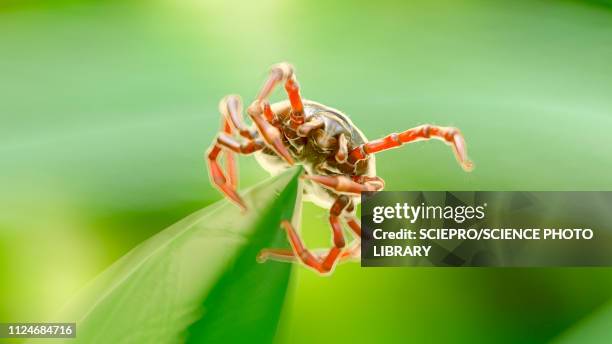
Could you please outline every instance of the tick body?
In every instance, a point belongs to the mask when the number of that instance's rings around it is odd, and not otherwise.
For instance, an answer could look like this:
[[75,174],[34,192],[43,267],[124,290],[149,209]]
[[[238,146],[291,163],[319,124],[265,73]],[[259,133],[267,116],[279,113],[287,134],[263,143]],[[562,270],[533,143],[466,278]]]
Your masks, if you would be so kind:
[[[287,233],[292,249],[263,249],[257,258],[261,262],[270,259],[284,261],[299,261],[322,274],[329,273],[339,261],[359,257],[361,228],[355,216],[355,207],[359,203],[361,192],[383,190],[384,182],[376,173],[374,154],[412,142],[435,138],[443,141],[451,146],[460,165],[469,172],[472,166],[467,157],[464,139],[456,128],[423,125],[398,133],[394,133],[380,139],[369,141],[343,112],[313,101],[302,99],[293,67],[285,62],[272,67],[269,76],[255,100],[247,109],[253,125],[247,125],[243,119],[241,98],[235,95],[226,96],[221,101],[219,107],[223,120],[221,131],[208,152],[207,159],[211,181],[225,196],[245,210],[246,206],[236,190],[238,179],[234,154],[253,154],[260,165],[273,175],[296,164],[302,165],[305,171],[304,190],[304,199],[329,210],[329,220],[334,244],[328,249],[312,251],[305,247],[300,236],[288,221],[283,221],[281,225]],[[272,104],[268,103],[268,97],[278,84],[283,84],[289,100]],[[343,222],[349,227],[354,238],[347,246]],[[221,155],[225,160],[225,170],[220,166]]]
[[[315,102],[304,100],[304,122],[309,124],[302,126],[302,130],[292,130],[289,103],[277,103],[277,113],[285,134],[285,143],[290,156],[294,162],[303,166],[307,176],[348,176],[357,179],[361,177],[376,177],[375,158],[371,156],[354,164],[348,161],[348,147],[354,147],[364,144],[367,140],[347,116],[337,110]],[[304,185],[305,200],[310,201],[324,208],[330,208],[340,194],[336,191],[322,185],[314,180],[306,179]],[[263,168],[273,175],[292,166],[287,160],[278,155],[273,149],[265,148],[255,153],[255,158]],[[353,195],[347,194],[353,203],[357,202],[361,199]],[[338,149],[340,145],[345,148]]]

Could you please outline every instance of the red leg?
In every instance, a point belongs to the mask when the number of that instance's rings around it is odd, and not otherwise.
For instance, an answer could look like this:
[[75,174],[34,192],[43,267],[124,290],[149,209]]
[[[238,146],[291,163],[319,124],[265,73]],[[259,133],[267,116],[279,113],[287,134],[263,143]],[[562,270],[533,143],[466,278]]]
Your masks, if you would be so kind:
[[[242,103],[240,97],[236,95],[229,95],[223,98],[222,98],[219,104],[219,110],[223,117],[222,131],[231,136],[234,127],[240,134],[242,136],[250,139],[253,138],[255,133],[244,123],[242,113]],[[238,176],[234,154],[230,151],[226,150],[224,153],[225,166],[227,173],[228,182],[233,189],[236,190],[238,186]]]
[[270,123],[268,119],[270,117],[275,118],[268,102],[264,101],[262,104],[262,112],[256,113],[249,113],[264,141],[281,157],[285,159],[290,165],[294,165],[293,159],[287,149],[283,144],[282,135],[278,128],[277,128]]
[[291,122],[294,128],[304,123],[303,108],[303,104],[300,93],[299,85],[295,76],[293,66],[285,62],[272,66],[272,67],[268,78],[262,87],[255,101],[249,107],[248,112],[253,115],[261,113],[261,103],[267,100],[274,89],[280,82],[285,82],[285,87],[291,106]]
[[[238,179],[237,164],[234,155],[231,151],[224,151],[225,165],[228,175],[229,183],[235,191],[238,186]],[[228,120],[224,118],[223,132],[229,135],[232,133],[232,129]]]
[[[346,216],[347,223],[355,234],[355,238],[341,253],[338,258],[338,262],[359,258],[360,254],[361,240],[360,241],[361,233],[361,226],[353,215]],[[262,249],[256,258],[258,262],[263,263],[269,259],[286,262],[292,262],[297,260],[295,252],[289,249]],[[312,254],[317,260],[321,261],[325,258],[327,251],[323,252],[316,252],[321,250],[315,250]]]
[[259,93],[257,97],[258,102],[268,99],[273,90],[278,83],[285,81],[285,87],[293,112],[302,113],[303,111],[303,106],[299,90],[299,86],[296,79],[293,66],[286,62],[282,62],[271,67],[269,76]]
[[301,239],[291,224],[291,223],[285,220],[281,222],[281,226],[285,229],[290,243],[292,247],[294,254],[306,265],[316,269],[317,271],[322,272],[321,268],[321,264],[319,260],[306,248],[304,246]]
[[[242,199],[236,191],[238,182],[238,177],[236,167],[236,163],[233,153],[248,154],[252,153],[263,148],[263,143],[258,139],[248,139],[245,143],[241,143],[232,137],[232,127],[230,124],[237,113],[233,106],[239,104],[232,101],[237,99],[229,96],[223,99],[221,104],[235,104],[233,105],[228,105],[227,113],[234,114],[230,116],[224,116],[222,131],[217,138],[215,143],[213,143],[208,153],[207,160],[211,181],[225,196],[245,210],[246,207]],[[226,174],[224,173],[218,160],[222,151],[225,159]]]
[[217,160],[219,155],[222,150],[220,145],[214,143],[209,151],[207,159],[208,163],[209,172],[211,180],[216,187],[227,197],[239,206],[244,210],[246,210],[246,206],[241,198],[236,191],[228,181],[225,176]]
[[281,224],[287,232],[288,238],[294,251],[296,256],[306,265],[314,269],[320,273],[326,273],[330,272],[341,257],[342,250],[345,245],[344,237],[339,219],[340,214],[349,203],[350,199],[346,196],[340,196],[332,206],[330,210],[330,215],[329,219],[333,234],[333,238],[334,246],[325,254],[320,256],[312,253],[304,246],[301,239],[291,224],[287,221],[283,221]]
[[265,142],[281,157],[291,165],[293,165],[293,159],[288,150],[283,143],[283,135],[279,129],[274,126],[277,120],[271,109],[268,99],[275,87],[281,82],[285,81],[285,89],[287,93],[291,107],[290,115],[292,128],[296,129],[304,123],[303,105],[298,84],[293,71],[293,67],[287,63],[279,63],[271,68],[270,73],[268,78],[262,87],[256,99],[249,107],[247,111],[255,123]]
[[353,149],[349,155],[349,161],[354,162],[365,159],[369,155],[400,146],[404,144],[421,140],[428,140],[433,138],[441,140],[452,146],[456,157],[461,166],[467,171],[472,170],[472,163],[467,157],[466,147],[464,139],[458,129],[450,127],[444,127],[429,125],[425,125],[410,129],[398,134],[394,133],[383,138],[368,142]]
[[347,223],[354,233],[359,237],[361,237],[361,227],[360,223],[358,223],[354,217],[355,216],[350,216],[352,217],[347,218]]
[[[256,260],[260,263],[263,263],[270,259],[271,260],[279,261],[284,262],[294,262],[298,260],[296,256],[294,251],[290,249],[262,249],[258,255]],[[360,240],[356,239],[344,250],[343,250],[338,259],[338,263],[348,260],[354,259],[359,257],[360,253],[360,246],[361,248]],[[323,253],[313,251],[315,256],[320,260],[323,259]]]
[[342,231],[342,227],[340,222],[339,217],[350,202],[349,196],[341,195],[336,200],[333,204],[330,209],[330,213],[329,220],[332,230],[333,234],[333,241],[335,246],[342,249],[345,245],[344,236]]
[[303,115],[303,105],[300,93],[299,85],[296,78],[293,73],[287,80],[285,84],[285,89],[287,93],[291,106],[293,113]]
[[246,155],[251,154],[257,151],[262,149],[264,147],[264,143],[258,139],[248,140],[244,142],[240,142],[235,138],[224,133],[221,133],[217,138],[217,143],[224,148],[226,152],[232,152],[241,154]]
[[340,192],[354,194],[361,194],[362,192],[375,191],[381,191],[384,187],[384,181],[378,177],[370,177],[362,176],[356,181],[341,175],[333,176],[311,175],[307,175],[304,177],[335,191]]
[[[255,137],[254,133],[244,122],[242,112],[242,101],[238,95],[228,95],[221,100],[219,104],[219,110],[229,124],[230,123],[238,132],[242,136],[246,138],[250,139]],[[231,127],[229,131],[225,131],[231,134]]]

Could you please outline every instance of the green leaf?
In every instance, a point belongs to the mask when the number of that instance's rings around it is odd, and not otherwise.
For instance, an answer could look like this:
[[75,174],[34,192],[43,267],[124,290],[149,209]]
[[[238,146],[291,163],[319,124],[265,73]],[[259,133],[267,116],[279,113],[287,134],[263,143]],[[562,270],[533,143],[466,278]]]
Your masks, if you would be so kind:
[[592,344],[603,343],[608,343],[612,342],[612,334],[610,328],[612,321],[612,303],[607,303],[607,304],[593,312],[577,323],[570,327],[552,342],[561,344],[570,343]]
[[216,203],[185,218],[142,243],[116,262],[79,293],[57,320],[77,323],[77,342],[121,343],[228,342],[271,342],[274,336],[287,287],[291,264],[273,263],[258,264],[255,258],[259,250],[266,247],[288,247],[286,236],[279,226],[281,220],[290,219],[296,226],[300,218],[301,191],[298,178],[301,169],[293,169],[261,183],[244,193],[244,198],[250,210],[242,214],[239,208],[224,200]]

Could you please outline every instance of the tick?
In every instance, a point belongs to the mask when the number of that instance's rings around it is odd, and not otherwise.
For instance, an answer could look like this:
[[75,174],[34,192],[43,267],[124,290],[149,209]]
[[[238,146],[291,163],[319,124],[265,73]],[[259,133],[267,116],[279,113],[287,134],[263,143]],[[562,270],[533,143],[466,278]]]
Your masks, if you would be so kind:
[[[223,121],[221,130],[208,152],[207,160],[210,177],[214,186],[239,207],[246,210],[246,206],[237,191],[238,174],[233,154],[252,155],[265,170],[274,175],[294,165],[302,165],[304,169],[304,199],[329,210],[329,221],[333,237],[333,247],[320,251],[313,251],[306,248],[300,236],[289,221],[282,221],[281,225],[285,230],[292,249],[267,248],[262,250],[257,258],[261,263],[269,259],[284,261],[299,261],[323,275],[332,271],[338,262],[359,257],[360,249],[361,226],[354,213],[362,192],[383,190],[384,180],[376,175],[375,154],[405,144],[422,140],[438,139],[451,146],[457,160],[464,170],[470,171],[473,165],[467,156],[465,143],[459,129],[426,124],[371,141],[356,127],[347,115],[338,110],[319,103],[302,98],[293,67],[286,62],[272,66],[268,77],[253,103],[246,110],[253,123],[248,126],[243,119],[241,98],[236,95],[228,95],[221,100],[219,107]],[[267,99],[278,84],[284,84],[288,99],[271,105]],[[353,231],[355,239],[347,245],[343,229],[343,221]],[[225,170],[220,164],[221,153],[225,160]]]

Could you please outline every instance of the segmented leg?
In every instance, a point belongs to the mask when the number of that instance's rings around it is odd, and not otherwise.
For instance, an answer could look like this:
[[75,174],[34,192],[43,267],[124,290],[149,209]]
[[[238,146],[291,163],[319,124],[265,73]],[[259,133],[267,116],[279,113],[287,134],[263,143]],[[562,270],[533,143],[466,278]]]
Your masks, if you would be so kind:
[[[246,125],[243,119],[242,110],[242,103],[241,98],[237,95],[228,95],[221,100],[219,104],[219,110],[224,117],[238,132],[242,136],[246,138],[251,139],[255,137],[255,133]],[[231,134],[231,131],[225,131],[229,134]]]
[[361,224],[357,222],[356,218],[353,216],[349,216],[351,217],[347,218],[347,223],[353,232],[359,237],[361,237]]
[[[303,242],[299,235],[289,221],[282,221],[281,225],[285,230],[293,250],[294,256],[298,257],[302,263],[314,269],[320,273],[327,273],[332,270],[335,265],[342,255],[342,251],[345,245],[344,237],[339,219],[340,215],[346,206],[350,203],[350,199],[346,196],[340,196],[334,203],[330,209],[330,214],[329,221],[332,229],[334,246],[329,249],[325,255],[314,254],[304,246]],[[271,257],[282,260],[291,260],[291,255],[285,250],[270,249],[262,251],[258,257],[259,262]]]
[[472,169],[472,163],[467,157],[466,147],[464,139],[458,129],[450,127],[444,127],[429,125],[424,125],[410,129],[400,133],[393,133],[383,138],[368,142],[357,147],[352,150],[349,155],[349,162],[354,162],[365,159],[369,155],[400,146],[404,144],[421,140],[426,140],[434,138],[442,140],[452,146],[456,157],[461,166],[467,171]]
[[[223,132],[231,136],[232,134],[232,127],[236,129],[242,137],[249,138],[249,139],[254,137],[255,133],[244,123],[242,113],[242,101],[238,95],[228,95],[219,101],[219,110],[223,117],[223,123],[222,128]],[[229,183],[236,190],[238,186],[238,176],[235,158],[233,153],[229,151],[225,151],[224,154],[225,162]]]
[[294,74],[294,70],[293,66],[286,62],[282,62],[271,67],[269,76],[257,97],[257,101],[261,102],[269,97],[276,85],[285,80],[285,87],[293,112],[299,113],[303,113],[303,105],[297,80]]
[[329,220],[332,230],[333,234],[333,240],[335,247],[342,248],[345,246],[345,242],[339,217],[350,202],[350,198],[344,195],[340,195],[332,205],[330,209],[330,213]]
[[283,143],[283,133],[274,125],[278,122],[276,116],[272,111],[268,99],[275,87],[280,83],[284,81],[285,90],[288,96],[291,109],[289,114],[290,118],[290,125],[294,131],[304,123],[303,104],[298,83],[293,71],[293,67],[287,63],[280,63],[271,67],[269,76],[258,94],[256,99],[249,107],[247,111],[255,123],[265,142],[281,157],[291,165],[294,163],[292,158],[288,150]]
[[307,175],[304,177],[320,184],[323,186],[338,192],[360,195],[362,192],[379,191],[384,188],[384,182],[382,178],[361,176],[356,180],[352,180],[351,178],[341,175],[332,176],[312,175]]
[[221,145],[224,148],[226,148],[225,152],[230,151],[236,153],[247,155],[255,152],[262,149],[266,145],[259,139],[247,140],[243,142],[238,141],[237,139],[222,132],[217,138],[217,144]]
[[306,265],[314,269],[320,273],[327,273],[332,270],[340,254],[342,249],[335,246],[330,249],[324,257],[319,257],[310,252],[303,244],[301,239],[291,224],[287,221],[283,221],[281,224],[286,231],[290,242],[296,256]]
[[[255,101],[249,107],[248,111],[257,123],[256,117],[263,112],[268,121],[271,122],[273,115],[269,114],[270,110],[266,111],[269,106],[268,98],[276,86],[280,83],[284,81],[284,85],[289,101],[291,109],[289,112],[290,126],[296,134],[290,132],[286,133],[292,140],[294,135],[305,137],[314,130],[324,127],[324,122],[320,119],[314,118],[307,122],[305,122],[303,102],[300,93],[300,88],[292,66],[284,62],[273,66],[272,67],[268,78],[262,87]],[[320,135],[314,138],[320,146],[327,147],[333,146],[336,143],[335,138],[323,137]],[[289,162],[291,160],[283,147],[277,144],[272,144],[270,139],[265,139],[267,143],[271,144],[276,152]],[[273,138],[277,136],[274,129],[263,128],[262,123],[258,123],[258,127],[264,137],[269,136]],[[263,119],[258,121],[263,122]]]
[[[349,214],[346,218],[346,222],[355,234],[355,239],[339,254],[338,262],[359,258],[361,245],[360,239],[361,235],[361,227],[354,216]],[[296,252],[290,249],[262,249],[257,257],[258,262],[262,263],[269,259],[288,262],[297,261]],[[323,250],[314,250],[313,253],[317,260],[322,261],[324,260],[329,250],[321,251]]]
[[256,258],[259,263],[263,263],[269,259],[272,259],[277,261],[292,262],[296,260],[295,252],[291,249],[284,249],[268,248],[266,249],[262,249],[259,253]]
[[[263,142],[259,139],[253,139],[255,133],[251,133],[242,120],[240,97],[234,96],[227,96],[221,100],[219,107],[224,117],[222,131],[212,145],[208,152],[207,159],[209,174],[212,182],[225,196],[245,210],[246,207],[242,199],[237,192],[238,177],[237,173],[236,164],[233,153],[248,154],[252,153],[263,148]],[[247,138],[247,142],[241,143],[232,137],[232,126],[241,133],[241,135]],[[221,153],[223,153],[225,162],[226,171],[225,174],[218,160]]]
[[246,210],[246,206],[243,201],[241,197],[237,194],[236,190],[232,185],[227,179],[224,174],[217,160],[219,155],[222,151],[221,147],[218,143],[214,143],[209,151],[207,159],[210,178],[214,185],[228,198],[239,206],[244,210]]
[[[259,263],[265,263],[268,259],[283,262],[294,262],[299,260],[292,249],[262,249],[256,258]],[[361,243],[359,239],[354,239],[348,247],[343,250],[336,263],[359,258],[360,254]],[[327,251],[323,252],[320,250],[313,250],[313,254],[317,257],[318,260],[322,260]]]
[[293,66],[285,62],[274,65],[270,70],[270,73],[268,78],[262,87],[256,99],[248,109],[249,114],[259,114],[262,110],[261,104],[268,99],[275,87],[280,83],[284,81],[285,83],[285,90],[288,96],[291,107],[291,123],[294,128],[304,123],[303,108],[303,103],[301,98],[299,85],[295,76]]
[[[237,163],[235,159],[234,154],[230,151],[225,150],[224,153],[225,168],[226,168],[228,175],[229,183],[234,190],[236,190],[238,186],[238,180]],[[224,122],[223,127],[223,132],[231,136],[232,130],[231,125],[225,117],[223,121]]]
[[279,129],[272,125],[268,118],[274,118],[275,116],[271,110],[269,102],[267,100],[262,103],[262,111],[257,113],[248,112],[253,120],[259,132],[266,143],[281,157],[292,166],[294,164],[293,159],[283,143],[282,134]]

